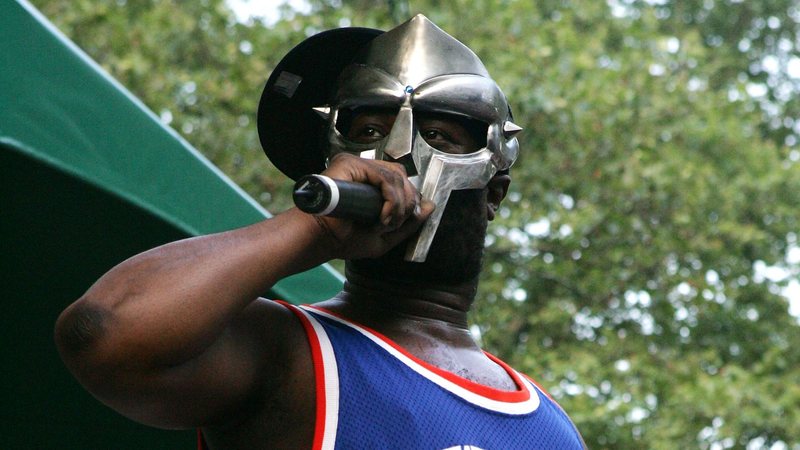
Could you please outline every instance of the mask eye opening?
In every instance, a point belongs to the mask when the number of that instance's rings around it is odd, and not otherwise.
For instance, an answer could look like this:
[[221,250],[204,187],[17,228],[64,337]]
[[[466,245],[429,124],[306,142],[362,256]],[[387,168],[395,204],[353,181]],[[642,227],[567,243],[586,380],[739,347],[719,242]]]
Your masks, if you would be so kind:
[[355,118],[363,114],[383,114],[395,116],[399,110],[399,107],[373,106],[363,105],[365,106],[344,107],[340,108],[337,113],[336,122],[334,125],[336,129],[342,136],[347,137],[351,130]]
[[463,128],[477,145],[477,149],[481,149],[487,146],[488,131],[489,127],[488,123],[460,114],[448,112],[432,111],[422,111],[414,115],[417,120],[433,119],[437,119],[455,122]]

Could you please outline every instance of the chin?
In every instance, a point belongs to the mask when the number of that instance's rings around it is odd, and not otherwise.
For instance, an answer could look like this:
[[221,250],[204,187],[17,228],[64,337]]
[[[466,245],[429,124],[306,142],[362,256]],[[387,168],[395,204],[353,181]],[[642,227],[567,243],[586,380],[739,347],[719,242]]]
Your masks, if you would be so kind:
[[452,284],[459,284],[477,280],[482,267],[485,237],[488,224],[486,216],[485,190],[462,190],[452,192],[425,262],[420,263],[405,261],[404,256],[409,242],[403,242],[379,258],[353,260],[348,263],[351,269],[361,274],[372,278],[401,280],[411,282],[422,282]]

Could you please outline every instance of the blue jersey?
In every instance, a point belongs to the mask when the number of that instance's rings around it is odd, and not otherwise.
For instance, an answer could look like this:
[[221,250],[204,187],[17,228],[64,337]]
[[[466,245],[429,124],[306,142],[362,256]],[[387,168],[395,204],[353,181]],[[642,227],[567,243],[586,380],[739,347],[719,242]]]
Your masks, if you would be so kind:
[[518,387],[513,391],[504,391],[481,385],[430,365],[412,355],[391,340],[374,331],[316,307],[297,307],[286,304],[302,322],[310,342],[315,371],[316,387],[316,424],[314,449],[418,449],[442,450],[584,449],[581,437],[563,410],[537,385],[492,356],[488,356],[507,371]]

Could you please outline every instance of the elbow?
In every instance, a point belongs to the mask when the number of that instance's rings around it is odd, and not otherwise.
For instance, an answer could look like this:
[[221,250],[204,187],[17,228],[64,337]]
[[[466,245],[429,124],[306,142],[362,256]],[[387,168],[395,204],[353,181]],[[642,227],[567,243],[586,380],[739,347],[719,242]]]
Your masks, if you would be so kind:
[[72,367],[75,361],[88,359],[92,355],[108,332],[110,317],[110,312],[106,309],[81,299],[68,307],[59,317],[55,325],[54,336],[57,347],[62,358],[68,366]]

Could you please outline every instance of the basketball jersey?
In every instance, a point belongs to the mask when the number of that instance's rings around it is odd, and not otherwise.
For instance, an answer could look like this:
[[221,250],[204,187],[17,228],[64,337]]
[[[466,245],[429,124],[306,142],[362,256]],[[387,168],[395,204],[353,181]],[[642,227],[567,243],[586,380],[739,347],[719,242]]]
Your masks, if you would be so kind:
[[440,450],[583,449],[584,445],[581,437],[563,410],[540,387],[493,356],[486,354],[510,375],[518,388],[514,391],[504,391],[481,385],[435,367],[415,357],[385,336],[330,312],[313,306],[298,307],[283,302],[300,320],[306,331],[311,348],[316,380],[316,425],[313,449],[421,449]]

